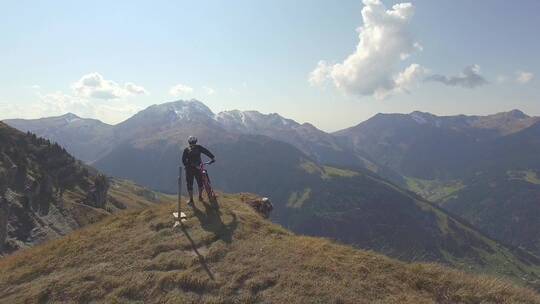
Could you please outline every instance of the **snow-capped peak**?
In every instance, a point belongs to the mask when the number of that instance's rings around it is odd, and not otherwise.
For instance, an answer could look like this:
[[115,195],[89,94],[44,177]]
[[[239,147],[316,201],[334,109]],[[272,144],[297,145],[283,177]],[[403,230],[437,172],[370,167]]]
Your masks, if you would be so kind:
[[168,103],[158,106],[162,110],[166,111],[173,120],[190,120],[202,118],[213,118],[214,114],[208,107],[198,100],[193,99],[185,101],[181,100],[174,102]]
[[408,116],[419,124],[431,124],[436,126],[439,127],[441,123],[439,117],[429,113],[417,111],[411,112]]
[[263,114],[257,111],[245,111],[233,110],[231,111],[226,111],[218,113],[215,119],[220,123],[229,128],[251,129],[253,128],[257,129],[264,128],[286,128],[298,126],[299,124],[293,120],[284,118],[277,113]]
[[74,122],[79,121],[82,119],[76,115],[72,113],[68,113],[60,117],[65,121],[65,122],[69,124]]

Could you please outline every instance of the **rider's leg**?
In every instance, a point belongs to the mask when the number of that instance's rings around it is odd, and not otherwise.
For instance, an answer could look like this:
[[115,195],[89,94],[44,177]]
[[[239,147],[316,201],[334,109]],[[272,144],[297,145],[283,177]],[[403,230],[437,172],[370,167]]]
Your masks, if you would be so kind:
[[199,201],[203,201],[203,195],[204,186],[203,184],[201,172],[198,169],[194,176],[197,182],[199,193],[198,191],[199,197]]
[[203,190],[204,190],[203,188],[199,188],[199,198],[198,198],[200,202],[204,201],[203,194]]
[[187,204],[189,205],[187,206],[192,206],[194,202],[193,197],[193,192],[191,189],[189,192],[188,190],[189,200]]
[[193,170],[190,168],[186,167],[186,179],[188,192],[189,198],[188,205],[193,205],[193,191],[194,177]]

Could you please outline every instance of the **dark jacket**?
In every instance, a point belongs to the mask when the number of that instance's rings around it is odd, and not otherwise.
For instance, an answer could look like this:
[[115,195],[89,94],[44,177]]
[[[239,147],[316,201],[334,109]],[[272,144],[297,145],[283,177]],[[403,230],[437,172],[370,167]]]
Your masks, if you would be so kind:
[[182,156],[182,163],[183,163],[185,167],[198,167],[202,162],[201,158],[201,154],[204,154],[213,160],[215,157],[210,151],[203,147],[199,145],[195,145],[185,148],[185,149]]

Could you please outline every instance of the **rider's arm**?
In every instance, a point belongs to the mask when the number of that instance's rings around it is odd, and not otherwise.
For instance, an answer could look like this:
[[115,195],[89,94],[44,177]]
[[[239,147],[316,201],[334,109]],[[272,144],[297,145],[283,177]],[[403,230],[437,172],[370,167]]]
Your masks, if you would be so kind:
[[182,158],[182,162],[184,166],[187,166],[188,164],[188,153],[186,148],[183,152]]
[[207,149],[201,146],[200,149],[201,149],[201,153],[202,153],[209,157],[210,159],[215,160],[215,156]]

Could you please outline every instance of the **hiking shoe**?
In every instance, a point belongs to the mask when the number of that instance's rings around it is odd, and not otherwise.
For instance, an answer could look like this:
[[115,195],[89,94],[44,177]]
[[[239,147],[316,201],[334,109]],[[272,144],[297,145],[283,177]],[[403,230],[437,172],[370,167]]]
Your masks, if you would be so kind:
[[187,206],[193,208],[194,206],[194,202],[191,200],[187,202]]

